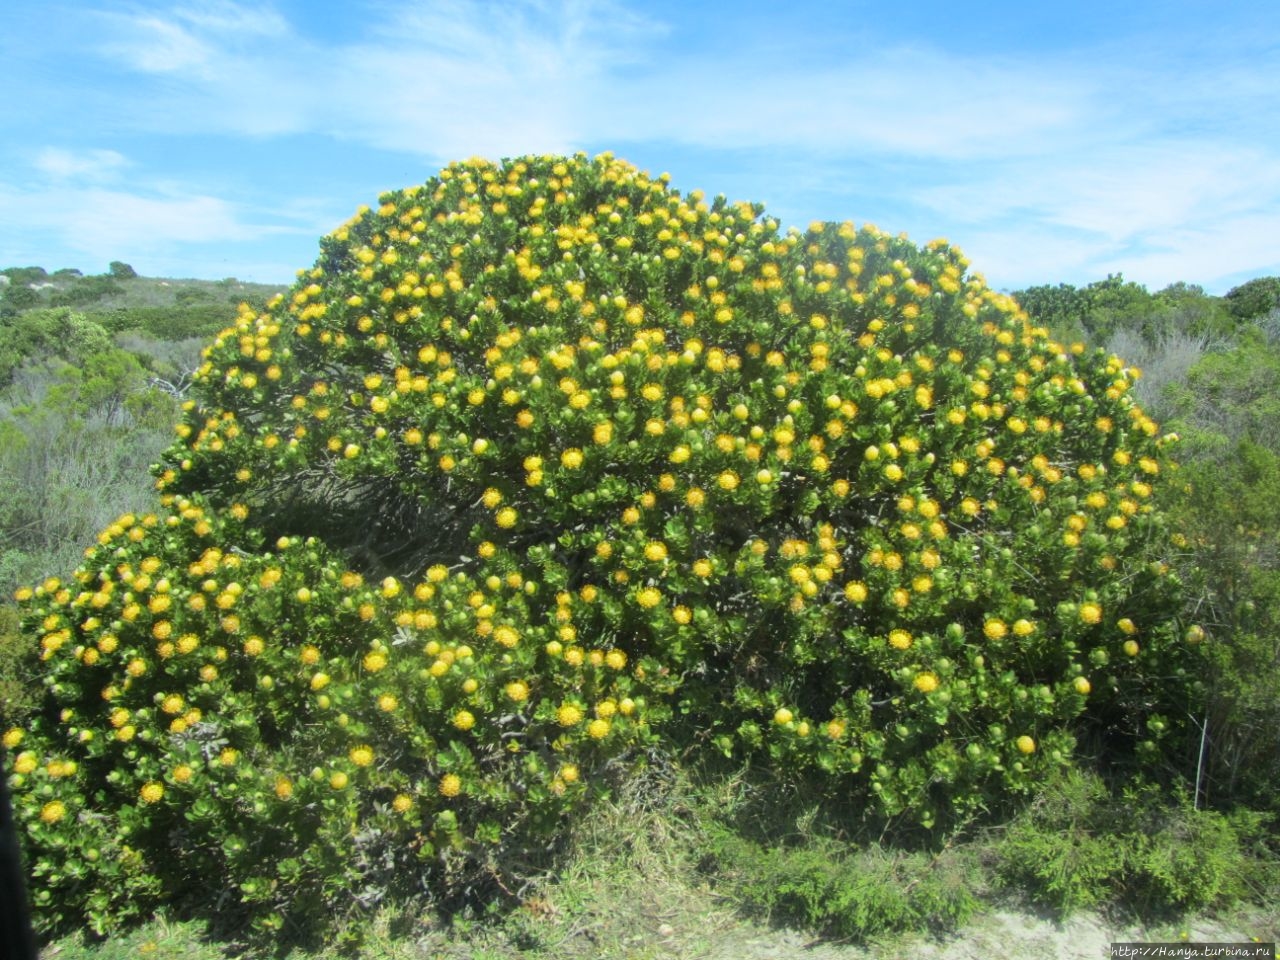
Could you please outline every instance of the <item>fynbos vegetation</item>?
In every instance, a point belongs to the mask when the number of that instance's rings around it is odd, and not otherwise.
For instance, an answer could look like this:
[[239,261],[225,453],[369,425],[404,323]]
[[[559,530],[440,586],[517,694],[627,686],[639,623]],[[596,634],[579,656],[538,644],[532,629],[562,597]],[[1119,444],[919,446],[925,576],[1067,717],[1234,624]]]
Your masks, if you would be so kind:
[[[1143,768],[1153,783],[1194,782],[1191,812],[1209,792],[1262,799],[1244,761],[1275,705],[1241,675],[1275,676],[1263,636],[1275,609],[1269,594],[1226,596],[1215,574],[1270,579],[1270,557],[1213,553],[1209,524],[1236,523],[1197,500],[1214,475],[1176,473],[1167,436],[1135,396],[1138,370],[1105,349],[1058,339],[1048,323],[1104,341],[1131,336],[1154,358],[1186,339],[1191,384],[1209,368],[1199,356],[1246,322],[1194,289],[1173,290],[1137,324],[1098,303],[1138,294],[1116,279],[1088,298],[1046,289],[1023,304],[987,288],[956,249],[831,222],[784,232],[759,206],[679,193],[611,156],[456,163],[422,185],[388,194],[322,241],[318,260],[287,293],[240,311],[209,345],[188,389],[180,354],[134,332],[101,354],[113,369],[57,368],[64,337],[32,332],[61,393],[30,379],[29,346],[14,352],[10,397],[40,389],[3,424],[31,450],[42,409],[85,409],[134,457],[155,458],[156,497],[106,521],[76,570],[16,591],[30,654],[10,668],[40,675],[46,700],[14,710],[4,742],[43,925],[106,928],[198,886],[268,931],[327,923],[384,902],[457,900],[520,889],[619,785],[656,761],[766,769],[776,785],[839,801],[848,834],[871,829],[936,845],[966,825],[1003,819],[1048,784]],[[1210,414],[1180,394],[1174,367],[1149,401],[1183,420],[1192,464],[1215,454],[1196,428]],[[1005,872],[1025,878],[1038,827],[1032,819],[1009,843]],[[179,439],[162,453],[130,438],[175,413]],[[104,328],[64,311],[41,320],[111,343]],[[754,847],[714,828],[718,857],[736,864]],[[1206,828],[1221,857],[1240,856],[1221,817]],[[833,884],[843,875],[816,846],[805,868]],[[967,917],[973,904],[937,890],[940,912]],[[858,925],[823,909],[820,923],[849,936]],[[898,924],[914,914],[905,901],[876,910]],[[1168,902],[1193,902],[1179,872]],[[61,497],[49,476],[23,486]],[[140,282],[113,265],[110,283]],[[1268,477],[1274,454],[1253,456]]]

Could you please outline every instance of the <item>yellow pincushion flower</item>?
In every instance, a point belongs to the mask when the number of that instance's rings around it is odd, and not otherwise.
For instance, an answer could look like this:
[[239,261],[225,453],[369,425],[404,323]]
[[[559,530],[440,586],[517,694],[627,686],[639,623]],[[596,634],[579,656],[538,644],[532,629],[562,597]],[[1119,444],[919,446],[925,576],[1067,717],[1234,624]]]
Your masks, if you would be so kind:
[[1079,618],[1083,623],[1091,625],[1099,623],[1102,618],[1102,609],[1099,604],[1092,602],[1088,602],[1081,605],[1078,612]]
[[905,650],[910,648],[913,643],[913,637],[909,631],[899,628],[890,631],[888,638],[889,645],[898,650]]
[[659,541],[651,541],[645,546],[644,553],[646,559],[652,562],[659,562],[667,559],[668,551],[666,545]]
[[649,586],[638,591],[636,595],[636,599],[640,606],[646,609],[650,609],[658,605],[662,600],[662,593],[655,587]]
[[44,823],[52,825],[61,821],[66,816],[66,808],[64,803],[58,800],[54,800],[45,804],[41,809],[40,818]]
[[583,718],[583,710],[575,704],[567,703],[559,707],[556,714],[556,718],[559,725],[566,728],[574,726],[581,722]]
[[589,735],[592,739],[599,740],[604,739],[610,731],[611,725],[607,719],[598,717],[589,723],[587,729]]
[[983,629],[984,635],[991,640],[998,640],[1007,635],[1008,627],[1002,619],[996,618],[990,618],[984,621]]
[[373,749],[366,745],[360,745],[351,749],[348,756],[352,763],[359,767],[365,767],[370,766],[374,761],[375,757]]
[[451,798],[458,796],[462,789],[462,783],[461,779],[458,775],[450,773],[441,778],[437,789],[442,797]]
[[149,781],[140,788],[139,794],[142,800],[148,804],[154,804],[160,801],[164,795],[164,789],[163,784],[157,781]]
[[939,685],[939,681],[935,673],[929,672],[922,672],[915,677],[914,682],[915,688],[920,692],[927,695],[935,691]]

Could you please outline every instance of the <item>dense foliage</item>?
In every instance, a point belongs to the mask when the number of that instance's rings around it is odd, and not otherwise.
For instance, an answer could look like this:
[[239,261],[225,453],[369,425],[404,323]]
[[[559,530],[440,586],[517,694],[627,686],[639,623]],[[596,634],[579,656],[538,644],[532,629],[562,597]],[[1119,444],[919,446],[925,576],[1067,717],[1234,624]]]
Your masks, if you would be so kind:
[[110,523],[74,577],[19,592],[27,627],[39,640],[51,708],[4,735],[45,919],[111,922],[200,877],[254,910],[262,925],[330,915],[401,892],[443,891],[513,874],[656,742],[715,749],[737,759],[764,758],[785,776],[816,774],[881,818],[907,817],[929,829],[1006,803],[1072,763],[1079,736],[1110,757],[1176,755],[1187,706],[1202,700],[1202,628],[1180,623],[1180,588],[1165,560],[1171,534],[1154,502],[1164,466],[1158,427],[1132,400],[1133,371],[1104,351],[1065,347],[972,275],[957,250],[833,223],[782,233],[758,206],[686,196],[608,156],[458,163],[421,186],[389,194],[323,241],[317,265],[264,310],[249,306],[209,347],[173,447],[157,470],[162,505]]
[[[1121,275],[1113,275],[1080,288],[1067,284],[1036,286],[1017,291],[1013,295],[1028,314],[1060,336],[1084,338],[1094,344],[1107,345],[1119,334],[1131,334],[1149,346],[1159,345],[1172,336],[1183,335],[1210,339],[1227,334],[1235,327],[1238,316],[1236,300],[1210,297],[1198,286],[1177,282],[1153,294],[1140,284],[1124,280]],[[1255,298],[1247,295],[1246,299],[1251,305]]]

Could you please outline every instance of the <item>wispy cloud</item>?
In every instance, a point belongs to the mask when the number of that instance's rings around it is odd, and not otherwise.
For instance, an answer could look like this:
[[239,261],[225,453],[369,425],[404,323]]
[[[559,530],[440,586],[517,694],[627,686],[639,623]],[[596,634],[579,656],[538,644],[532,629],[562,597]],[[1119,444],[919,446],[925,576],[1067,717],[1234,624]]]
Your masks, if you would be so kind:
[[176,21],[156,16],[126,17],[116,37],[105,41],[103,51],[131,68],[148,73],[173,73],[183,71],[202,71],[215,57],[215,49]]
[[288,22],[276,11],[259,5],[249,6],[226,0],[205,0],[199,6],[183,5],[172,10],[174,17],[197,28],[211,31],[229,38],[258,37],[274,38],[289,34]]
[[[81,54],[105,78],[99,89],[78,90],[77,131],[98,143],[41,159],[45,175],[107,181],[120,164],[105,150],[138,135],[163,143],[191,139],[280,144],[281,164],[310,164],[305,146],[286,148],[286,141],[326,141],[417,171],[465,156],[612,149],[624,156],[684,156],[703,178],[679,187],[729,191],[717,178],[731,171],[744,196],[813,218],[875,219],[886,229],[948,235],[976,257],[994,282],[1010,285],[1125,269],[1147,284],[1202,278],[1219,257],[1193,261],[1198,247],[1212,241],[1242,257],[1233,271],[1274,267],[1276,247],[1255,233],[1280,214],[1280,105],[1280,31],[1263,16],[1191,30],[1172,17],[1148,24],[1136,13],[1107,20],[1114,30],[1086,29],[1021,45],[974,43],[975,31],[920,30],[928,15],[868,19],[797,0],[798,12],[741,4],[727,21],[683,5],[612,0],[368,0],[314,12],[343,18],[341,30],[291,20],[270,3],[139,1],[79,15]],[[160,204],[175,200],[154,184],[132,193]],[[1250,233],[1246,244],[1218,236],[1227,224]],[[225,191],[207,187],[191,193],[209,198]],[[1062,18],[1027,16],[1039,27]]]
[[668,43],[673,27],[606,0],[511,0],[502,4],[455,0],[424,6],[390,3],[364,36],[326,46],[287,33],[287,25],[274,14],[261,13],[262,29],[241,32],[220,28],[236,21],[235,4],[223,3],[218,18],[194,18],[182,7],[170,13],[110,17],[116,35],[103,49],[134,69],[180,73],[195,85],[178,99],[162,100],[143,122],[156,127],[223,125],[228,131],[252,134],[310,129],[364,140],[375,147],[447,157],[653,140],[741,149],[785,144],[797,149],[881,151],[947,158],[1028,154],[1083,120],[1096,86],[1082,70],[1063,76],[1034,61],[957,56],[921,45],[854,50],[842,61],[793,62],[761,70],[759,51],[724,51],[712,57],[686,44]]
[[47,147],[38,152],[34,160],[35,170],[55,180],[73,179],[92,182],[114,179],[128,164],[127,159],[117,151],[105,149],[94,149],[74,151],[63,148]]
[[[1053,264],[1041,262],[1046,253],[1057,258],[1058,272],[1126,272],[1158,284],[1189,277],[1213,277],[1248,269],[1266,270],[1276,264],[1280,251],[1264,225],[1280,220],[1280,170],[1264,150],[1240,145],[1229,151],[1198,140],[1172,140],[1108,148],[1084,164],[1076,157],[1059,158],[1034,165],[1006,164],[984,172],[967,171],[947,185],[922,189],[916,196],[945,219],[971,229],[970,252],[981,250],[988,269],[1018,285],[1031,277],[1048,275]],[[1224,263],[1226,249],[1234,259]]]
[[290,31],[286,21],[273,10],[246,6],[227,0],[213,0],[198,7],[182,5],[156,12],[134,13],[103,12],[97,20],[106,33],[101,50],[132,68],[149,73],[192,74],[215,83],[225,74],[224,67],[233,63],[226,58],[229,52],[250,47],[262,40],[285,36]]
[[[47,242],[99,264],[124,257],[136,261],[173,263],[185,259],[177,252],[183,248],[223,244],[234,246],[276,235],[315,236],[320,229],[311,210],[300,208],[255,209],[173,182],[126,182],[120,172],[133,167],[129,159],[112,150],[71,151],[50,147],[37,152],[31,167],[32,174],[19,185],[0,181],[0,221],[22,225],[23,235],[48,238]],[[15,238],[7,235],[0,243],[0,251],[12,244]],[[242,277],[259,275],[262,270],[252,268]]]

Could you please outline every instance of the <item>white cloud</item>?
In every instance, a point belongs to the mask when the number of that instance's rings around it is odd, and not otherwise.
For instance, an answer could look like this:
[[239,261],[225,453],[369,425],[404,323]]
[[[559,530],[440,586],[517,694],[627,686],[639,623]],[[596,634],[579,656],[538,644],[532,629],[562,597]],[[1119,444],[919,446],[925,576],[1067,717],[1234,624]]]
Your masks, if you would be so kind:
[[154,14],[137,19],[111,49],[126,52],[135,68],[186,73],[196,84],[192,99],[159,103],[151,116],[157,129],[217,126],[253,135],[309,129],[364,141],[377,147],[440,157],[571,149],[582,144],[666,141],[716,149],[786,145],[798,150],[881,152],[950,158],[1023,154],[1043,149],[1083,121],[1096,85],[1085,70],[1045,70],[1040,62],[960,57],[919,45],[850,53],[848,60],[786,63],[762,70],[758,50],[716,54],[668,42],[671,28],[606,0],[512,0],[502,3],[448,1],[429,5],[389,4],[368,35],[325,47],[286,33],[288,27],[273,13],[242,32],[224,26],[255,15],[231,3],[219,4],[219,15],[198,17],[182,7],[165,20]]
[[[798,19],[772,18],[779,30],[743,44],[689,35],[676,7],[668,24],[619,0],[382,0],[357,5],[361,32],[326,38],[297,30],[273,7],[222,0],[148,5],[141,14],[101,14],[101,49],[142,76],[124,95],[139,107],[115,118],[155,134],[266,138],[307,133],[434,163],[465,157],[612,148],[623,156],[670,146],[714,163],[729,157],[745,194],[818,216],[875,219],[890,231],[917,226],[958,239],[994,281],[1010,285],[1127,269],[1157,277],[1181,268],[1185,279],[1204,278],[1219,250],[1233,250],[1247,263],[1264,263],[1275,241],[1256,233],[1280,213],[1280,150],[1274,140],[1276,60],[1262,55],[1267,38],[1121,35],[1108,42],[997,56],[951,44],[944,34],[925,42],[871,23],[859,37],[792,33]],[[111,158],[87,153],[46,156],[45,173],[107,181]],[[710,170],[705,181],[680,186],[725,189]],[[1237,244],[1224,225],[1250,232],[1251,241]],[[1193,250],[1208,243],[1216,253],[1195,264]],[[832,208],[851,199],[871,210]],[[850,170],[865,181],[851,188]]]
[[196,27],[224,34],[231,38],[256,37],[278,37],[289,33],[287,21],[274,10],[259,6],[250,7],[227,0],[204,0],[200,6],[184,6],[174,9],[174,16]]
[[705,147],[753,148],[767,146],[861,156],[885,154],[940,159],[1025,155],[1060,141],[1085,116],[1091,84],[1041,71],[1036,65],[1011,61],[993,62],[957,57],[927,48],[903,47],[851,56],[847,62],[788,64],[785,69],[762,71],[749,59],[707,63],[699,60],[676,61],[623,96],[619,103],[597,102],[598,121],[611,137],[626,140],[654,137]]
[[133,14],[105,13],[99,15],[97,22],[103,31],[102,50],[109,56],[142,73],[186,75],[217,85],[236,74],[234,51],[251,47],[256,43],[278,39],[289,33],[288,24],[279,14],[269,9],[249,7],[226,0],[211,0],[199,6],[179,6],[170,11]]
[[75,151],[59,148],[49,147],[40,151],[35,158],[34,165],[36,169],[47,176],[57,179],[76,179],[86,181],[102,181],[112,179],[129,164],[127,159],[117,151],[105,149],[94,149]]
[[108,39],[104,45],[105,51],[137,70],[147,73],[171,73],[201,71],[215,59],[214,48],[177,23],[154,16],[127,18],[117,37]]
[[168,243],[187,243],[247,239],[256,232],[240,221],[233,206],[224,200],[207,196],[171,197],[149,197],[117,191],[89,190],[72,198],[64,219],[69,241],[87,252],[103,252],[112,249],[145,249]]
[[977,222],[1013,215],[1031,215],[1048,223],[1095,233],[1115,242],[1145,231],[1168,229],[1198,215],[1252,208],[1280,188],[1280,171],[1268,168],[1266,152],[1240,144],[1228,146],[1222,142],[1169,140],[1115,146],[1024,162],[967,167],[952,174],[949,183],[919,190],[916,199],[952,218]]
[[241,221],[234,206],[226,201],[208,196],[153,196],[95,187],[77,188],[61,185],[39,192],[0,190],[0,211],[6,221],[23,223],[28,233],[55,235],[64,247],[101,259],[153,250],[172,243],[235,242],[249,239],[260,231]]
[[1228,146],[1221,141],[1173,139],[1112,147],[1083,156],[1060,157],[1041,165],[1010,164],[956,176],[949,185],[920,190],[915,197],[957,225],[956,234],[969,236],[965,250],[991,274],[1012,287],[1046,278],[1123,272],[1128,278],[1154,286],[1196,277],[1205,285],[1234,272],[1274,268],[1279,219],[1280,170],[1264,149],[1238,144]]
[[1280,274],[1280,212],[1274,211],[1237,214],[1206,221],[1192,221],[1191,225],[1170,230],[1158,237],[1152,237],[1138,249],[1114,256],[1111,260],[1115,271],[1155,289],[1180,280],[1198,282],[1211,292],[1222,293],[1243,273],[1256,276]]
[[1222,294],[1243,277],[1280,274],[1280,251],[1274,239],[1280,235],[1280,212],[1234,215],[1138,236],[1111,244],[1092,234],[1065,230],[1028,218],[1004,221],[997,225],[959,227],[952,238],[992,285],[1000,289],[1016,289],[1047,283],[1072,282],[1080,285],[1117,273],[1154,291],[1179,281],[1198,283],[1212,293]]
[[238,203],[172,182],[149,182],[135,175],[127,187],[118,184],[117,172],[133,166],[130,159],[113,150],[72,151],[46,147],[32,162],[38,178],[16,185],[0,181],[0,221],[24,225],[20,236],[6,236],[5,241],[16,253],[19,243],[29,248],[58,249],[87,257],[91,263],[105,263],[112,259],[182,261],[181,250],[210,245],[237,248],[287,233],[311,238],[333,224],[318,225],[315,211],[303,203],[249,212]]

